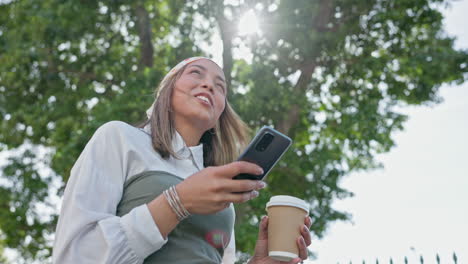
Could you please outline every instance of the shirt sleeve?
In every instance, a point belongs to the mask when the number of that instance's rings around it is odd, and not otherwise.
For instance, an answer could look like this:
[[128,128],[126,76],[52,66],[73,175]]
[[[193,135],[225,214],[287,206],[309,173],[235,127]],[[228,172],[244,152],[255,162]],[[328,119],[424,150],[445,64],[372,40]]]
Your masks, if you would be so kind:
[[222,262],[222,264],[234,264],[236,259],[235,252],[236,254],[235,239],[235,233],[233,229],[231,236],[228,246],[225,248],[223,257]]
[[146,205],[142,205],[133,209],[127,214],[121,217],[116,216],[116,209],[121,198],[130,160],[128,160],[128,140],[121,131],[123,122],[113,121],[102,125],[96,132],[88,143],[73,167],[65,191],[60,215],[56,231],[53,252],[53,263],[142,263],[145,258],[160,248],[168,241],[163,238]]

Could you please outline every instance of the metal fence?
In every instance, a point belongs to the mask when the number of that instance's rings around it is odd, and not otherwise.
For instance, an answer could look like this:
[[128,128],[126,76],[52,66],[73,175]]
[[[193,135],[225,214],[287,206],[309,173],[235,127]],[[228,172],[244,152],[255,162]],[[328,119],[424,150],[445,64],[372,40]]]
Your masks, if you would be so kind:
[[[388,261],[376,259],[370,261],[362,260],[362,262],[354,262],[350,261],[346,263],[342,263],[338,262],[337,264],[387,264],[385,263],[394,264],[402,263],[407,264],[414,264],[408,261],[408,257],[405,256],[402,261],[402,262],[398,260],[391,258]],[[425,258],[424,256],[420,255],[419,259],[419,264],[424,264],[426,259],[426,261],[430,261],[430,263],[434,263],[431,261],[435,260],[437,264],[442,264],[441,261],[439,254],[437,254],[433,257],[431,257]],[[454,251],[451,258],[453,262],[451,263],[453,264],[462,264],[458,262],[458,258],[455,252]]]

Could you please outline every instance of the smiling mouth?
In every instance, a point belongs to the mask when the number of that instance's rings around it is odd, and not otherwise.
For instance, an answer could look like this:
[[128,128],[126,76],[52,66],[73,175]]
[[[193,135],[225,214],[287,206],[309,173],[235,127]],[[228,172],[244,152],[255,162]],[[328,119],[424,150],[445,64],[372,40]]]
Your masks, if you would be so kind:
[[199,95],[195,97],[197,98],[204,103],[211,106],[211,104],[210,100],[206,97],[202,95]]

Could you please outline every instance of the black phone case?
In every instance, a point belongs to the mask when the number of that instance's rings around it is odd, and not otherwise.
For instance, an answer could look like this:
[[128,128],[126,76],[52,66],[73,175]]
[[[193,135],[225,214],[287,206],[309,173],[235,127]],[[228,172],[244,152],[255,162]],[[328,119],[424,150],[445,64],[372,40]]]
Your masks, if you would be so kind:
[[[262,175],[242,174],[237,175],[232,179],[243,179],[260,180],[264,178],[290,146],[292,142],[290,138],[276,130],[267,126],[263,126],[259,131],[243,153],[242,153],[238,159],[238,161],[245,161],[249,162],[254,163],[262,167],[264,172]],[[260,151],[256,148],[257,144],[261,142],[262,137],[269,133],[274,136],[271,142],[264,151]]]

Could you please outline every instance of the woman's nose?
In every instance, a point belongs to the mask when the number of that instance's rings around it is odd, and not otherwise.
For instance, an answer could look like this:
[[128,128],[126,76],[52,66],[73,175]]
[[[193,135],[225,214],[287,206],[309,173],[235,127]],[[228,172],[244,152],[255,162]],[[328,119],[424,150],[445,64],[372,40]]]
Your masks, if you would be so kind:
[[207,89],[211,92],[213,92],[214,91],[213,86],[213,84],[208,80],[204,80],[202,86],[203,88]]

